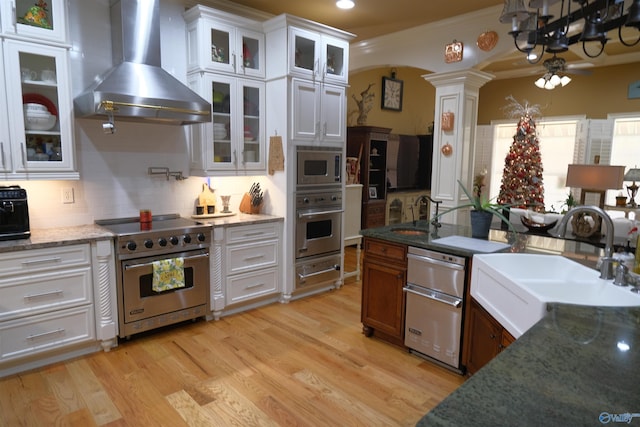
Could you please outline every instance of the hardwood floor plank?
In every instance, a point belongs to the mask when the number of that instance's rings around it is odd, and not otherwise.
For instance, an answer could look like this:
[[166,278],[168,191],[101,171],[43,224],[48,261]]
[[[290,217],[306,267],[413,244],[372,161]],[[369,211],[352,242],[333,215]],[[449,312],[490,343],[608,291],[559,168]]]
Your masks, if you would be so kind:
[[85,359],[81,359],[67,363],[67,369],[83,400],[95,421],[95,425],[103,425],[121,418],[121,414],[111,400],[108,393],[93,372]]
[[[134,336],[108,353],[100,352],[28,372],[0,379],[0,427],[28,426],[35,427],[54,425],[124,427],[169,426],[246,426],[251,425],[286,426],[412,426],[429,410],[464,381],[463,377],[409,353],[404,349],[363,335],[360,319],[361,283],[352,277],[342,288],[282,304],[278,303],[208,322],[190,322]],[[356,257],[348,248],[345,263],[350,271]]]

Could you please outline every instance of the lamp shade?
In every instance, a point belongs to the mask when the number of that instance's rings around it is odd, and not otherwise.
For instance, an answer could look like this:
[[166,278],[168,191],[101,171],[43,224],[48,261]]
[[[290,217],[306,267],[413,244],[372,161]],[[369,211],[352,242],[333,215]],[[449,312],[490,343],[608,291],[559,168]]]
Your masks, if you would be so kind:
[[610,189],[619,189],[623,187],[624,172],[625,166],[591,165],[570,164],[568,167],[566,183],[567,187],[572,187],[593,190],[598,190],[602,191]]
[[636,168],[630,168],[626,173],[624,176],[624,181],[640,181],[640,169]]

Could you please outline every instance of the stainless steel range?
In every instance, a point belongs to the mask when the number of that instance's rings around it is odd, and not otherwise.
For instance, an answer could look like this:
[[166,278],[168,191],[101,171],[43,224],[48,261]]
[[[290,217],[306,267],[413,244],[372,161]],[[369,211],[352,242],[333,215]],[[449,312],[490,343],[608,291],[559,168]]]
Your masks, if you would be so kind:
[[211,226],[198,223],[174,214],[153,217],[151,223],[141,223],[138,217],[96,221],[96,224],[103,226],[115,234],[116,271],[118,310],[119,336],[123,338],[137,333],[204,316],[209,312],[209,249],[211,238]]

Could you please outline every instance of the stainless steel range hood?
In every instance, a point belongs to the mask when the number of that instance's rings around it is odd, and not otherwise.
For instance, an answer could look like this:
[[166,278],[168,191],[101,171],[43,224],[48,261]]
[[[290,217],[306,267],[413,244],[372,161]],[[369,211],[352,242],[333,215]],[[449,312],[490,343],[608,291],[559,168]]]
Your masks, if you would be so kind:
[[181,125],[207,122],[211,121],[211,105],[170,74],[161,68],[159,0],[118,0],[111,6],[111,25],[113,53],[114,60],[118,65],[97,77],[96,82],[74,100],[76,116],[111,120],[116,119]]

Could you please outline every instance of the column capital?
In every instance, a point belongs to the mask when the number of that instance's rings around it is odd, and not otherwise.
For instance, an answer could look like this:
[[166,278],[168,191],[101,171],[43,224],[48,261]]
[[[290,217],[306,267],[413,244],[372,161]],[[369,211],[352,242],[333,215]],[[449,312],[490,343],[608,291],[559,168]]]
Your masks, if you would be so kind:
[[427,81],[437,88],[438,87],[464,84],[463,85],[477,89],[478,89],[488,82],[495,78],[495,76],[489,73],[484,72],[471,69],[466,70],[438,73],[426,74],[421,76]]

